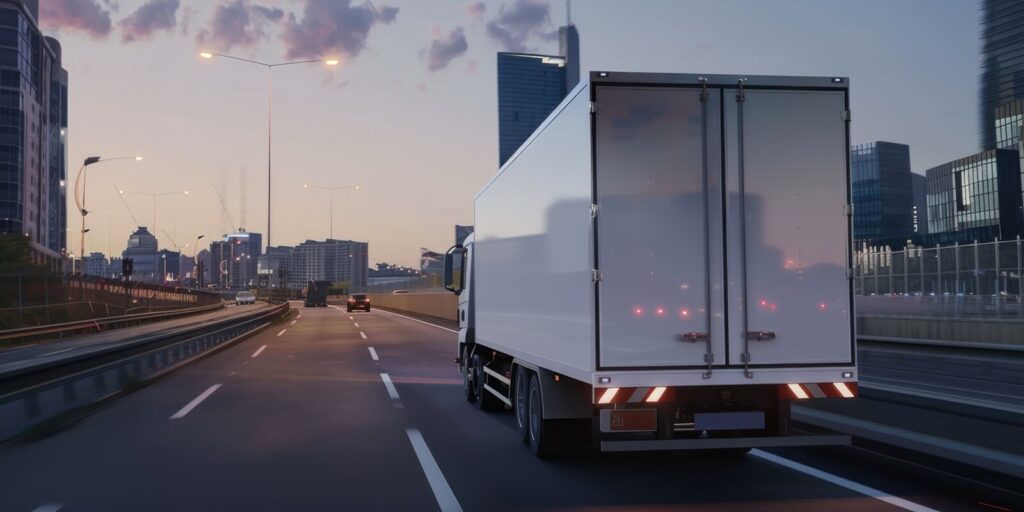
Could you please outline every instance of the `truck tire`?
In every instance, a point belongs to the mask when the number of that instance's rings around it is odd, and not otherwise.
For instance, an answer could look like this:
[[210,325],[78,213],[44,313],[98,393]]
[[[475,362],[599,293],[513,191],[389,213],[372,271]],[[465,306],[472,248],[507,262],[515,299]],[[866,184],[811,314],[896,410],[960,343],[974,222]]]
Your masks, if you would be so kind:
[[529,392],[528,409],[529,426],[528,439],[531,451],[540,458],[552,455],[554,451],[552,447],[554,441],[550,427],[550,421],[543,418],[543,401],[539,376],[535,374],[531,374],[528,388]]
[[470,365],[469,352],[468,348],[464,347],[462,351],[460,369],[463,379],[464,396],[467,402],[472,403],[476,401],[476,397],[472,378],[471,377],[471,369]]
[[477,398],[476,402],[479,409],[485,411],[490,411],[498,409],[500,402],[496,397],[484,388],[485,378],[484,365],[482,357],[478,354],[472,355],[472,365],[474,389],[474,393]]
[[517,365],[515,377],[514,400],[514,410],[517,428],[521,441],[525,443],[529,442],[529,386],[532,373],[527,368]]
[[365,310],[368,314],[371,310],[371,309],[368,305]]

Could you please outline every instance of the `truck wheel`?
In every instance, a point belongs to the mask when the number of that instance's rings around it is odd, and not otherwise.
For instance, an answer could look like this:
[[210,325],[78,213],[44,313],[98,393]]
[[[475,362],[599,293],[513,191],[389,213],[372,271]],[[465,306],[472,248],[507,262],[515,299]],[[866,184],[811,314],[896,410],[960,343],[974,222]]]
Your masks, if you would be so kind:
[[497,398],[484,388],[485,376],[483,359],[478,354],[474,354],[472,358],[472,365],[474,389],[474,393],[477,398],[477,404],[478,408],[484,411],[497,410],[499,402]]
[[460,371],[463,377],[464,396],[467,402],[472,403],[476,401],[476,397],[471,372],[468,348],[464,348],[462,352]]
[[531,374],[529,384],[528,416],[529,422],[529,444],[532,452],[539,457],[549,456],[553,453],[550,426],[550,421],[543,419],[543,401],[538,374]]
[[368,305],[365,310],[368,314],[371,310],[371,309]]
[[515,378],[514,407],[517,429],[521,440],[525,443],[529,441],[529,388],[531,372],[524,367],[518,365]]

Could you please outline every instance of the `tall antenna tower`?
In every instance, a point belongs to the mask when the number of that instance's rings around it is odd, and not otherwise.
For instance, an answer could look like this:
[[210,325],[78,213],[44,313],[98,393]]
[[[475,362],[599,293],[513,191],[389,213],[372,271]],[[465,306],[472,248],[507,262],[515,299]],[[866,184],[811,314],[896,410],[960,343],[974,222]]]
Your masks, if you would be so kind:
[[240,225],[236,227],[240,229],[247,227],[247,191],[246,178],[247,172],[245,166],[239,169],[239,183],[240,219]]
[[227,203],[225,197],[227,189],[227,169],[222,167],[220,178],[220,185],[213,187],[221,203],[222,208],[220,218],[220,226],[223,234],[226,235],[234,231],[233,223],[230,219],[230,215]]
[[571,0],[566,0],[566,25],[568,26],[572,25],[571,14]]

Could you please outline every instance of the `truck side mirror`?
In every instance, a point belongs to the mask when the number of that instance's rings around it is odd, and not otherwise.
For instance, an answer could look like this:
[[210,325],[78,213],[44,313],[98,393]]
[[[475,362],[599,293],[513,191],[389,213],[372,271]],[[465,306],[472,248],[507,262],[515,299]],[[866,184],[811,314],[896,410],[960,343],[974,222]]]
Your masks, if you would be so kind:
[[458,295],[464,288],[464,269],[466,252],[465,248],[458,246],[454,246],[446,253],[444,261],[444,288]]

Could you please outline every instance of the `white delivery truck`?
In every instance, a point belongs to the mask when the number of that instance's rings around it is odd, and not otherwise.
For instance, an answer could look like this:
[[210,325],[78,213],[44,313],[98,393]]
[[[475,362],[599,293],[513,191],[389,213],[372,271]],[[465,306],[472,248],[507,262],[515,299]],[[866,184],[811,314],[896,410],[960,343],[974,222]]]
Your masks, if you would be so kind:
[[466,399],[483,409],[512,408],[521,437],[540,455],[586,440],[603,451],[682,449],[748,450],[755,447],[848,443],[847,436],[797,436],[790,430],[790,404],[804,399],[851,398],[857,394],[853,303],[851,281],[848,79],[841,77],[802,77],[594,72],[576,87],[475,198],[475,234],[446,254],[446,287],[460,295],[458,357]]

